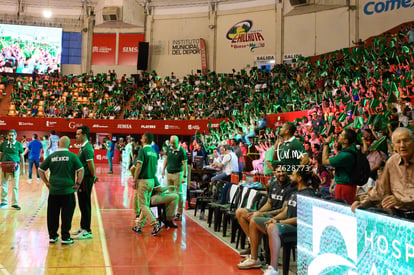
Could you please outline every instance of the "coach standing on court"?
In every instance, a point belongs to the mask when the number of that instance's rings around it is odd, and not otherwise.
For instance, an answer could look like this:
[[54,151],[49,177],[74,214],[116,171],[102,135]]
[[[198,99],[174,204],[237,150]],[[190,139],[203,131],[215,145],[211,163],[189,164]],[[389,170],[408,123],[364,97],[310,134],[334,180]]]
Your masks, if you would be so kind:
[[74,239],[88,239],[92,238],[91,225],[91,194],[93,185],[97,180],[95,172],[94,157],[94,150],[92,146],[88,141],[90,133],[89,127],[85,126],[81,126],[77,128],[76,135],[76,142],[81,145],[78,156],[84,168],[84,177],[78,192],[78,202],[81,214],[80,228],[72,233],[74,235]]
[[[64,136],[59,141],[57,151],[53,153],[44,160],[40,167],[39,172],[41,178],[49,190],[48,204],[47,209],[47,223],[50,243],[56,243],[58,239],[59,218],[61,215],[61,240],[62,244],[70,244],[74,242],[70,237],[70,230],[73,216],[76,205],[76,201],[74,193],[79,187],[84,175],[84,169],[82,163],[76,155],[68,150],[70,143],[69,137]],[[51,175],[47,179],[46,172],[49,168]]]
[[141,141],[143,148],[140,149],[137,159],[131,169],[131,173],[134,175],[133,180],[133,188],[135,191],[134,199],[138,199],[138,205],[140,210],[140,214],[135,226],[132,230],[137,233],[142,233],[142,228],[146,220],[148,220],[153,229],[151,235],[156,236],[162,229],[158,222],[154,217],[149,207],[150,205],[151,194],[154,187],[154,181],[157,169],[158,155],[155,150],[150,146],[154,138],[153,134],[147,132],[142,135]]
[[170,147],[167,148],[166,157],[164,161],[162,172],[162,176],[166,175],[165,174],[165,169],[167,169],[167,186],[175,186],[175,191],[179,197],[177,213],[174,220],[181,220],[183,211],[183,206],[182,183],[185,182],[185,178],[187,165],[187,156],[184,149],[179,145],[179,141],[177,136],[173,135],[170,139]]
[[[17,210],[20,210],[21,208],[18,204],[18,196],[19,180],[20,172],[23,176],[25,173],[25,165],[23,153],[23,147],[20,142],[16,141],[17,133],[13,128],[8,131],[8,142],[4,141],[0,146],[0,160],[2,161],[15,162],[17,165],[17,169],[13,172],[6,172],[2,166],[1,181],[2,188],[1,197],[1,202],[0,207],[4,207],[7,206],[8,194],[8,189],[9,177],[12,176],[13,180],[12,207]],[[20,166],[17,164],[20,163]]]

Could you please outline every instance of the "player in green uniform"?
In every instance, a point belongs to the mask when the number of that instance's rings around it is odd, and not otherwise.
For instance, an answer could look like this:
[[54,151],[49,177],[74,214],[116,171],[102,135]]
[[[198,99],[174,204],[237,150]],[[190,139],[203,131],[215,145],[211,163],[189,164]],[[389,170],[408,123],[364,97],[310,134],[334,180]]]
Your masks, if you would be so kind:
[[83,165],[84,169],[84,177],[77,194],[78,198],[78,202],[81,214],[80,228],[72,233],[74,235],[74,239],[88,239],[92,238],[91,223],[91,194],[93,185],[97,180],[95,175],[94,154],[94,150],[92,146],[88,140],[90,133],[90,129],[86,126],[81,126],[77,128],[76,135],[76,142],[81,145],[78,156]]
[[162,230],[158,222],[154,217],[149,207],[150,205],[151,194],[154,187],[154,180],[157,169],[158,155],[151,146],[151,144],[154,138],[153,134],[147,132],[142,135],[141,142],[143,147],[139,151],[137,159],[131,168],[131,172],[134,176],[133,180],[134,182],[133,187],[135,190],[135,194],[134,199],[138,199],[138,205],[141,212],[136,222],[136,226],[132,230],[138,233],[142,233],[142,228],[147,218],[152,227],[153,225],[152,235],[155,236]]

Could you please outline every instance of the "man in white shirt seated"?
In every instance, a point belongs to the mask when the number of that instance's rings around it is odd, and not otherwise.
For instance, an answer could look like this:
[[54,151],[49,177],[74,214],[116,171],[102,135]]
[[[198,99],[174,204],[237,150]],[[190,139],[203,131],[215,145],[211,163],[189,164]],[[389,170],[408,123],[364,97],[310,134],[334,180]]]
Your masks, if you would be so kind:
[[[216,167],[222,169],[216,176],[212,177],[211,182],[213,184],[216,182],[220,180],[225,181],[229,181],[232,173],[234,170],[234,163],[232,160],[234,157],[238,162],[237,158],[231,150],[231,147],[228,145],[223,145],[219,148],[222,153],[223,160],[219,163],[215,162],[211,165],[214,169]],[[237,168],[238,171],[238,165],[236,168]]]

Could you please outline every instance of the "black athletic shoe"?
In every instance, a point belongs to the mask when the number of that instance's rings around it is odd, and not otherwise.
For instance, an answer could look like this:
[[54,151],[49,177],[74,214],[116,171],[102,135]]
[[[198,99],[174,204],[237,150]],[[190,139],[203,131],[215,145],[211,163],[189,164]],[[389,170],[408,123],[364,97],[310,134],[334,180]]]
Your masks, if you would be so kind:
[[62,239],[61,242],[63,244],[73,244],[74,242],[75,241],[71,238],[66,238],[68,239]]
[[132,232],[133,231],[137,233],[142,233],[142,229],[143,228],[136,226],[132,228]]
[[154,226],[151,234],[153,236],[157,236],[159,232],[163,231],[162,230],[161,226],[157,224],[157,225]]
[[166,227],[169,228],[178,228],[178,225],[176,224],[172,221],[166,221],[165,224]]

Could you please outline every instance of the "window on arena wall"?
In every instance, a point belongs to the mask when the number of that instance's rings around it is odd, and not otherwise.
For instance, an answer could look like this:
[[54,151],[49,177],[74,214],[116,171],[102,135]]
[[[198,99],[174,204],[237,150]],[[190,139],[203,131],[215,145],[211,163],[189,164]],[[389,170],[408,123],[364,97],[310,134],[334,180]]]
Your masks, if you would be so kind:
[[81,64],[82,48],[82,33],[78,32],[63,32],[62,35],[62,51],[61,64]]
[[290,2],[292,6],[297,5],[306,4],[308,0],[290,0]]

